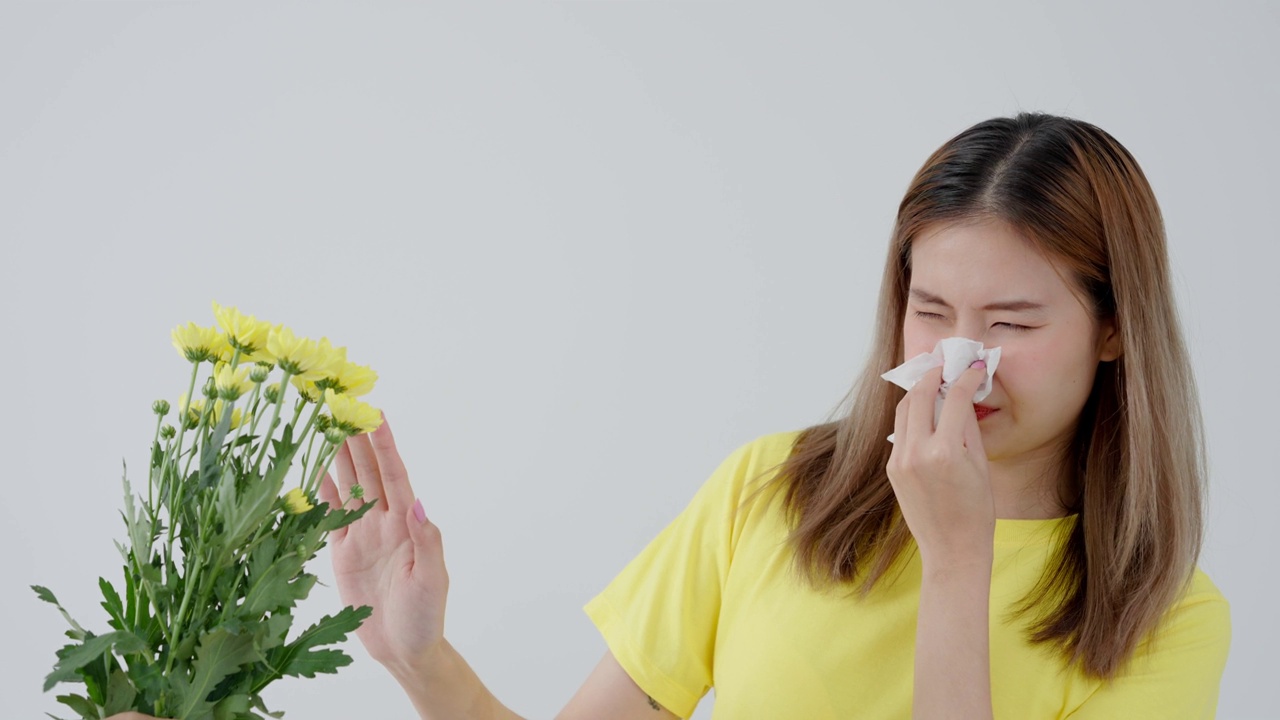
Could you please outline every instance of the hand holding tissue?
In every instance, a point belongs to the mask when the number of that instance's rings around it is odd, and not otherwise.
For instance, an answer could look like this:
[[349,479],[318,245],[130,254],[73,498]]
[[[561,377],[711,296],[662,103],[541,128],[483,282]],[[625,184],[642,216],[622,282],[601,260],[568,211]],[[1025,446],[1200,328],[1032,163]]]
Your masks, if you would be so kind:
[[[942,383],[939,395],[935,400],[934,425],[939,421],[944,400],[953,382],[958,379],[974,361],[983,360],[986,364],[986,376],[973,397],[975,403],[984,399],[990,394],[992,387],[992,378],[1000,361],[1001,347],[984,348],[982,343],[962,337],[951,337],[939,341],[931,352],[919,354],[880,376],[906,390],[910,390],[930,369],[942,367]],[[887,439],[893,443],[895,434],[890,434]]]

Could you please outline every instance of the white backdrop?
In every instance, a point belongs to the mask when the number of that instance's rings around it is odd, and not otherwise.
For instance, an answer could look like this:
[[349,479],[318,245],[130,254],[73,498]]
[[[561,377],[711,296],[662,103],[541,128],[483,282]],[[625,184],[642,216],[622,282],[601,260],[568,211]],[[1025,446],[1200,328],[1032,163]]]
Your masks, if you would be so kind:
[[[443,5],[6,4],[0,11],[0,299],[3,316],[3,578],[5,716],[29,718],[61,708],[39,688],[61,642],[62,619],[26,587],[47,584],[90,627],[105,628],[95,578],[119,578],[121,461],[144,468],[155,397],[177,400],[188,368],[169,345],[169,329],[188,320],[211,324],[210,299],[333,341],[382,374],[370,401],[386,410],[428,514],[442,528],[452,583],[446,634],[503,702],[533,719],[554,716],[606,650],[581,607],[678,513],[724,455],[754,436],[818,423],[844,394],[868,349],[876,289],[894,211],[911,176],[935,147],[974,122],[1028,108],[1082,117],[1110,131],[1135,154],[1154,185],[1167,222],[1177,291],[1204,401],[1212,464],[1209,536],[1201,564],[1231,601],[1234,633],[1219,718],[1280,718],[1275,696],[1277,489],[1275,353],[1276,169],[1280,164],[1280,11],[1275,3],[901,3],[873,10],[841,5],[581,2]],[[397,685],[352,640],[353,664],[334,677],[277,683],[269,697],[292,718],[413,716]],[[303,605],[304,621],[337,609],[334,589],[320,586]],[[694,717],[710,717],[711,692]],[[315,568],[329,580],[327,553]]]

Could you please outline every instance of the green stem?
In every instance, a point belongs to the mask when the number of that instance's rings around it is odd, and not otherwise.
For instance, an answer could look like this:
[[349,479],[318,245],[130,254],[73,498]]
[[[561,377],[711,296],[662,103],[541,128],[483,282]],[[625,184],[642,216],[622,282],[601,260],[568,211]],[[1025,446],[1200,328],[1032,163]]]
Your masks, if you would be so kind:
[[[180,642],[186,615],[194,589],[200,577],[204,563],[204,538],[205,532],[198,532],[196,536],[196,547],[192,557],[188,556],[184,558],[189,567],[186,575],[183,579],[184,583],[183,599],[174,623],[172,638],[171,650]],[[201,516],[198,521],[201,530],[205,530],[208,523],[208,513],[213,504],[211,501],[202,504],[206,511]],[[170,652],[165,670],[166,676],[171,671],[175,653]]]
[[[308,440],[308,447],[304,458],[302,479],[299,484],[299,487],[305,487],[307,476],[307,466],[310,465],[315,458],[311,456],[311,452],[315,438],[319,433],[312,433]],[[324,404],[322,396],[317,402],[314,410],[306,425],[298,436],[300,443],[300,438],[308,432],[314,424]]]
[[190,471],[190,466],[197,454],[197,445],[203,446],[207,443],[211,436],[211,430],[205,425],[213,423],[206,423],[206,420],[212,417],[213,409],[217,401],[217,396],[210,398],[205,398],[205,406],[196,429],[199,436],[198,440],[192,444],[192,448],[183,471],[182,478],[186,478]]
[[[148,500],[147,505],[149,513],[152,517],[153,521],[152,525],[154,529],[155,510],[154,509],[154,497],[155,483],[152,482],[152,471],[155,466],[150,466],[148,474]],[[157,415],[156,427],[153,436],[152,452],[153,456],[157,445],[161,426],[163,420],[163,416]],[[162,453],[160,463],[163,468],[164,453]],[[163,473],[160,478],[163,479]]]
[[280,395],[274,407],[272,420],[264,432],[264,437],[261,449],[253,467],[252,473],[256,474],[265,456],[270,445],[270,440],[273,435],[280,414],[280,410],[285,400],[288,383],[289,378],[291,374],[287,369],[283,369],[283,376],[280,385]]
[[[245,403],[245,412],[251,414],[259,395],[261,387],[261,383],[257,383]],[[249,424],[242,417],[242,421],[237,429],[230,446],[233,451],[239,439],[244,430],[245,426]],[[253,434],[251,429],[250,434]]]
[[[181,455],[181,449],[186,429],[186,420],[199,370],[200,362],[193,362],[193,368],[185,403],[179,411],[178,433],[176,442],[172,447],[174,457],[166,457],[166,463],[171,462],[176,464]],[[161,493],[161,501],[168,504],[169,526],[167,544],[170,556],[172,555],[172,548],[175,519],[175,505],[173,501],[174,488],[171,486]],[[171,483],[179,480],[166,473],[162,473],[162,482],[167,476]]]
[[315,473],[308,479],[304,490],[309,496],[317,491],[319,482],[318,478],[323,477],[327,472],[333,460],[336,456],[338,446],[330,444],[326,441],[323,446],[326,458],[323,467],[320,471]]

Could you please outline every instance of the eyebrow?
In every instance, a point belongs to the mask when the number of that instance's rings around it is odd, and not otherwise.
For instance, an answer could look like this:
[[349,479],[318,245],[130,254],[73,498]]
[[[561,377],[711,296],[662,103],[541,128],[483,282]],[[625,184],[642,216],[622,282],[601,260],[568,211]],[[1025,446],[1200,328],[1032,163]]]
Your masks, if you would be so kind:
[[[1043,311],[1047,306],[1041,303],[1022,299],[995,302],[987,305],[981,309],[988,311],[994,310],[1017,311]],[[922,302],[939,305],[952,310],[952,306],[939,296],[922,289],[913,288],[909,290],[909,294]]]

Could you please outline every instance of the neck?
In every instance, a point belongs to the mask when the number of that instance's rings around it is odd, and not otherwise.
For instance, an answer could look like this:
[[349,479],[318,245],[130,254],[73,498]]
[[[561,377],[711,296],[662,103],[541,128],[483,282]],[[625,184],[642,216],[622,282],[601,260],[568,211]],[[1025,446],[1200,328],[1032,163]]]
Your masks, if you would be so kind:
[[1051,448],[1011,458],[999,458],[988,462],[996,517],[1002,519],[1046,519],[1063,517],[1071,513],[1059,501],[1059,490],[1064,479],[1065,468],[1061,466],[1059,453]]

